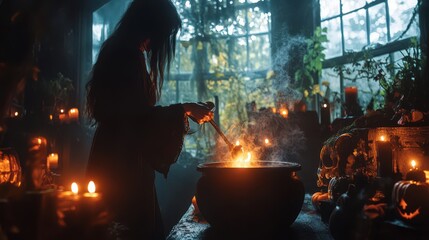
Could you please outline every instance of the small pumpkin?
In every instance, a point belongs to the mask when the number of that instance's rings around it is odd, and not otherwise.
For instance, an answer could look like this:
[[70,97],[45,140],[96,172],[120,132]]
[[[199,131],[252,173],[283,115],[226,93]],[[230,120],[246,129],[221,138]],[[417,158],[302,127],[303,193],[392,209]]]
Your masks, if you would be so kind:
[[346,193],[349,186],[352,182],[351,178],[347,177],[333,177],[329,182],[328,189],[328,193],[329,199],[334,202],[337,202],[338,198],[344,193]]
[[320,207],[321,201],[325,201],[329,200],[329,198],[328,193],[319,192],[315,192],[312,196],[311,201],[312,199],[312,204],[315,209],[319,211],[320,209]]
[[399,218],[408,223],[414,225],[418,225],[429,222],[429,186],[426,182],[404,181],[400,181],[394,184],[392,195],[392,199],[394,206],[396,212]]

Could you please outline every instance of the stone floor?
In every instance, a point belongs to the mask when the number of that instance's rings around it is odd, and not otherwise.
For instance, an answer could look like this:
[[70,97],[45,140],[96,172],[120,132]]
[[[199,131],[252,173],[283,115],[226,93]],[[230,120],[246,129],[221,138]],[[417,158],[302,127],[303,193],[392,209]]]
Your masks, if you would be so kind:
[[321,221],[321,217],[314,209],[311,203],[311,196],[306,193],[302,209],[295,222],[287,229],[282,232],[281,236],[269,237],[265,236],[261,237],[257,237],[253,235],[249,238],[249,236],[232,236],[225,233],[220,233],[211,228],[209,224],[196,222],[193,213],[195,208],[191,205],[189,208],[178,223],[178,224],[174,226],[167,238],[169,240],[200,240],[235,239],[289,239],[287,240],[300,239],[329,240],[333,239],[330,234],[327,225]]

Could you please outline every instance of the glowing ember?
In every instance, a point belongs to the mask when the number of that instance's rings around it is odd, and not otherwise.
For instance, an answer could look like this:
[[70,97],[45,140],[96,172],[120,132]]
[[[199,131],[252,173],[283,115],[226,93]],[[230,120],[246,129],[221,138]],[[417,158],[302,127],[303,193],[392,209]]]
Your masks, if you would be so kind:
[[74,194],[78,194],[78,190],[79,192],[78,187],[78,186],[76,182],[73,182],[71,185],[71,190],[73,193]]
[[383,135],[381,136],[380,137],[381,142],[382,141],[386,141],[386,139],[384,135]]
[[90,181],[88,185],[88,192],[91,193],[95,193],[96,187],[94,182],[92,181]]

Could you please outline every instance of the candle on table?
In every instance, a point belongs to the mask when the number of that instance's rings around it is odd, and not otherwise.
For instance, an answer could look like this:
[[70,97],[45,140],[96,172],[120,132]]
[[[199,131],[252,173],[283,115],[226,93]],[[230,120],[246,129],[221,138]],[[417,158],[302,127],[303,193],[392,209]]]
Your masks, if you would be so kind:
[[280,113],[282,117],[287,118],[288,116],[288,109],[284,108],[282,108],[281,110],[280,108]]
[[48,155],[47,159],[47,163],[48,169],[57,169],[58,167],[58,154],[56,153],[52,153]]
[[326,126],[330,125],[330,107],[328,102],[324,102],[321,106],[320,113],[320,118],[321,124],[322,126]]
[[79,112],[78,108],[71,108],[68,112],[68,118],[72,121],[77,121],[79,118]]
[[376,141],[377,164],[378,168],[378,176],[381,177],[392,177],[394,172],[393,159],[393,153],[391,143],[387,141],[385,136],[380,136],[380,140]]
[[60,121],[62,121],[66,120],[66,116],[65,111],[64,109],[60,109],[59,118]]
[[358,90],[356,86],[348,86],[350,87],[345,87],[345,101],[346,105],[352,105],[357,103],[358,95]]
[[411,168],[409,172],[407,172],[406,176],[406,180],[412,181],[425,182],[426,182],[426,176],[425,172],[417,168],[417,163],[414,159],[410,161]]

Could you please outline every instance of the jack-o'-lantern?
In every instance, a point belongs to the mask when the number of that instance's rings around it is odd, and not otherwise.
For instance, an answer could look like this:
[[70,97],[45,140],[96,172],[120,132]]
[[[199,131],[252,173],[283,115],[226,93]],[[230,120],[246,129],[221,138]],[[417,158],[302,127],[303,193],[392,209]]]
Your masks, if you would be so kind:
[[404,181],[400,181],[394,184],[392,198],[394,205],[395,210],[401,220],[411,224],[417,225],[429,222],[429,186],[426,182]]
[[21,168],[19,160],[17,155],[15,151],[11,148],[0,148],[0,184],[7,183],[17,186],[21,185]]

